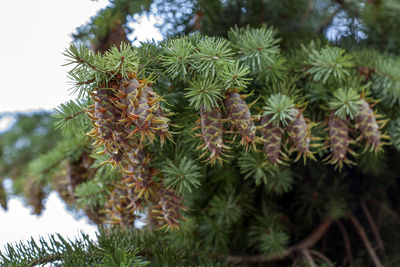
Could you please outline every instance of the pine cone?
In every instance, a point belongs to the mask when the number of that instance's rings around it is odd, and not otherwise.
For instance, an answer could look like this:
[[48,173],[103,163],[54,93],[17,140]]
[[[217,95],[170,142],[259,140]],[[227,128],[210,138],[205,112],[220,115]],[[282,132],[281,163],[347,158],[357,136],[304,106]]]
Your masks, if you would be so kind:
[[349,121],[346,119],[342,119],[338,117],[332,112],[329,117],[328,125],[329,143],[329,147],[332,153],[326,158],[327,162],[331,164],[336,165],[335,168],[339,168],[340,171],[343,167],[343,163],[355,164],[347,158],[346,154],[349,152],[352,154],[356,154],[349,148],[350,143],[352,142],[349,136]]
[[371,151],[378,152],[382,150],[382,146],[380,128],[376,119],[374,112],[367,101],[363,97],[361,100],[361,106],[359,114],[355,118],[355,124],[356,122],[355,128],[360,131],[360,136],[357,140],[361,138],[366,139],[366,149],[371,149]]
[[148,200],[154,197],[156,193],[155,189],[156,185],[152,180],[152,171],[149,165],[150,161],[150,156],[142,150],[138,148],[131,148],[129,152],[127,153],[128,159],[125,163],[126,165],[123,171],[125,174],[124,182],[131,188],[133,188],[136,195],[139,200],[143,197]]
[[118,224],[123,228],[132,227],[135,221],[138,217],[135,213],[135,211],[142,210],[141,204],[141,200],[137,198],[135,194],[132,194],[131,189],[122,181],[114,186],[105,207],[105,211],[107,218],[107,223],[112,224]]
[[146,85],[145,80],[138,80],[134,77],[128,81],[122,81],[117,95],[120,100],[121,101],[114,103],[123,111],[120,122],[125,123],[125,127],[130,128],[133,124],[136,128],[128,134],[128,138],[133,136],[136,133],[140,134],[141,138],[141,144],[145,139],[146,136],[151,143],[157,134],[163,144],[165,137],[171,139],[172,137],[169,131],[169,119],[165,117],[160,106],[160,98],[153,90],[150,86]]
[[180,213],[181,210],[187,210],[182,204],[182,198],[177,196],[173,190],[169,189],[164,189],[161,194],[160,199],[158,203],[158,210],[152,212],[161,214],[157,218],[166,223],[160,229],[173,230],[179,228],[179,221],[184,218]]
[[261,122],[261,127],[262,141],[264,148],[264,152],[267,156],[270,162],[274,165],[279,163],[283,163],[280,158],[280,156],[282,153],[281,149],[283,128],[282,130],[279,126],[275,126],[271,120],[271,116],[267,115],[262,117]]
[[[211,153],[208,159],[213,165],[217,159],[222,162],[221,154],[224,147],[227,148],[223,143],[223,126],[220,109],[215,109],[212,111],[206,111],[202,106],[200,111],[201,121],[201,130],[202,132],[201,136],[205,143],[199,147],[203,147],[203,150],[207,150]],[[207,151],[202,154],[202,157],[206,155]]]
[[299,109],[295,108],[294,111],[294,118],[287,128],[288,135],[293,143],[293,145],[290,151],[297,151],[298,153],[297,157],[296,157],[295,161],[298,161],[303,155],[304,161],[309,157],[315,159],[315,158],[310,150],[310,143],[311,139],[310,132],[310,125],[306,121],[302,113]]
[[228,114],[228,118],[233,126],[238,131],[242,138],[240,143],[246,147],[254,141],[256,136],[255,133],[256,129],[250,112],[249,107],[244,100],[242,95],[234,91],[227,94],[224,101],[224,105],[226,110]]

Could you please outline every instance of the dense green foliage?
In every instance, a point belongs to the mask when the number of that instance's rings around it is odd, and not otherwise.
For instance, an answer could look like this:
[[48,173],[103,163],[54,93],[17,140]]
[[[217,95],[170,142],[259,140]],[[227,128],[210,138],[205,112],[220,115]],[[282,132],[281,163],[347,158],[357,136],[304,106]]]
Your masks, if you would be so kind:
[[[233,265],[256,266],[369,266],[397,266],[400,262],[399,236],[394,230],[399,224],[400,96],[400,60],[396,49],[400,44],[394,25],[400,25],[400,19],[394,11],[400,9],[396,1],[341,1],[337,0],[233,1],[206,0],[198,1],[142,1],[112,0],[110,5],[74,34],[77,42],[65,51],[68,70],[79,99],[60,105],[54,114],[55,124],[63,133],[63,138],[44,156],[30,155],[28,171],[35,181],[57,190],[67,203],[86,212],[90,219],[103,229],[97,241],[61,242],[52,247],[44,243],[32,250],[22,245],[17,254],[11,246],[0,258],[12,267],[35,262],[61,262],[62,266],[217,266]],[[162,43],[148,42],[132,48],[128,43],[129,23],[145,12],[163,17],[162,32],[169,34]],[[2,142],[13,143],[4,138],[17,132],[11,130],[2,136]],[[137,222],[144,222],[144,226],[136,230]],[[42,153],[49,148],[40,145]]]

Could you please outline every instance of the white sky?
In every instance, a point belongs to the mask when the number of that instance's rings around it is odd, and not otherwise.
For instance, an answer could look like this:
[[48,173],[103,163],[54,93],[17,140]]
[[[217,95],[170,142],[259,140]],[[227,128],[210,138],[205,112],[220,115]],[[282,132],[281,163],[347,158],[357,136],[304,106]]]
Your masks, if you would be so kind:
[[[69,94],[66,74],[68,67],[60,67],[66,62],[62,53],[71,41],[70,34],[79,26],[83,24],[101,8],[106,7],[109,1],[103,0],[96,1],[86,0],[13,0],[8,1],[2,0],[0,4],[0,91],[0,113],[7,111],[23,111],[35,109],[52,109],[58,105],[74,97]],[[153,38],[160,40],[162,35],[153,27],[155,20],[152,16],[149,20],[145,16],[141,21],[140,27],[135,27],[135,34],[141,40]]]
[[[66,62],[61,53],[69,46],[71,41],[70,34],[79,26],[87,22],[99,9],[105,7],[109,2],[105,0],[94,1],[88,0],[13,0],[7,1],[1,0],[0,8],[0,112],[27,111],[41,109],[51,110],[60,104],[75,97],[69,94],[69,87],[66,75],[68,68],[60,66]],[[87,224],[86,219],[76,220],[65,208],[64,203],[53,192],[46,201],[46,207],[42,216],[31,215],[29,209],[25,207],[19,199],[13,197],[9,202],[9,211],[5,212],[0,207],[0,251],[8,241],[13,243],[35,237],[58,233],[71,238],[76,235],[82,230],[94,238],[95,227]],[[141,17],[137,23],[131,25],[136,29],[134,34],[140,42],[149,39],[161,40],[162,36],[154,26],[155,18]],[[0,128],[5,128],[9,122],[7,118],[0,122]]]
[[8,203],[8,212],[6,212],[0,207],[0,250],[4,251],[5,245],[8,243],[13,244],[30,240],[32,236],[37,241],[41,237],[45,238],[49,235],[59,233],[64,237],[74,240],[76,236],[80,236],[81,230],[95,240],[95,234],[97,227],[88,223],[88,220],[84,217],[77,219],[66,210],[65,203],[58,197],[56,193],[52,192],[46,200],[46,207],[41,216],[33,215],[30,213],[30,209],[24,206],[23,202],[17,198],[11,198]]

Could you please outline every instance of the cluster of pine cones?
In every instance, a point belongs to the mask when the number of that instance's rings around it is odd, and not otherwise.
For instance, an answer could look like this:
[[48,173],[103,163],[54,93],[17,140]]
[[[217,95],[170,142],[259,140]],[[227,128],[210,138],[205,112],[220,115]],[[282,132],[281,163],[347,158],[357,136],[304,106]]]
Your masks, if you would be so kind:
[[[267,115],[261,117],[261,126],[255,126],[255,119],[250,112],[250,108],[252,104],[248,105],[245,101],[246,95],[242,95],[236,90],[229,90],[226,94],[223,102],[226,113],[226,118],[223,118],[222,108],[215,108],[211,111],[206,111],[203,106],[200,111],[200,119],[198,122],[198,128],[201,128],[201,136],[204,142],[200,147],[204,150],[207,150],[211,153],[208,159],[213,165],[217,160],[222,161],[223,151],[230,148],[224,144],[223,136],[224,132],[241,136],[240,144],[244,146],[246,149],[250,146],[256,150],[256,143],[263,143],[263,150],[272,165],[283,163],[282,159],[284,155],[281,146],[282,146],[284,129],[286,130],[293,144],[291,150],[298,152],[297,161],[301,156],[308,157],[314,157],[310,150],[311,136],[310,134],[311,124],[307,122],[302,113],[299,109],[293,109],[293,121],[285,128],[280,127],[272,122],[271,116]],[[227,120],[232,128],[228,131],[224,131],[223,124]],[[256,135],[257,130],[260,130],[261,136]]]
[[94,147],[102,146],[106,149],[99,154],[108,154],[110,159],[106,162],[119,166],[123,175],[122,179],[115,184],[106,205],[107,222],[125,227],[133,225],[137,217],[146,210],[155,216],[159,228],[173,229],[178,226],[177,222],[181,218],[180,211],[184,209],[181,199],[172,190],[164,188],[162,184],[152,180],[158,171],[150,166],[151,159],[150,154],[145,151],[145,145],[153,142],[158,138],[162,145],[168,139],[172,138],[169,129],[168,111],[160,105],[161,97],[156,94],[151,87],[151,82],[144,79],[138,79],[135,74],[130,74],[128,79],[117,77],[97,88],[91,93],[94,103],[88,113],[94,125],[93,130],[89,132],[89,136],[95,138]]
[[387,120],[377,120],[382,117],[372,109],[374,104],[370,104],[365,98],[360,98],[360,110],[354,119],[355,123],[354,128],[358,135],[355,140],[350,137],[350,133],[353,129],[350,124],[350,120],[346,118],[344,119],[335,115],[334,111],[331,112],[329,116],[327,129],[328,133],[328,141],[327,146],[331,153],[325,160],[329,163],[335,165],[340,169],[342,168],[344,163],[354,165],[355,163],[348,158],[346,154],[357,155],[350,147],[350,144],[355,143],[363,139],[365,143],[365,150],[369,150],[377,153],[382,151],[382,146],[389,143],[382,141],[390,138],[386,135],[381,133],[381,129],[385,126]]
[[[245,101],[246,96],[239,94],[237,90],[229,90],[225,95],[223,106],[208,111],[201,107],[200,112],[200,119],[197,123],[197,128],[201,128],[201,134],[197,134],[202,138],[203,142],[199,148],[205,150],[202,156],[209,154],[208,161],[213,165],[217,160],[222,162],[224,154],[229,148],[225,143],[223,137],[224,133],[233,133],[241,136],[240,144],[247,148],[251,146],[256,150],[257,143],[262,143],[263,151],[271,165],[284,164],[289,160],[287,155],[297,151],[294,161],[310,158],[315,160],[314,152],[310,151],[312,147],[320,147],[320,145],[312,141],[319,139],[311,136],[311,129],[314,124],[304,117],[302,109],[295,107],[291,109],[291,118],[287,125],[275,121],[272,115],[264,115],[254,118],[249,111],[252,104],[248,105]],[[350,129],[349,120],[336,117],[333,110],[329,116],[327,129],[328,135],[326,149],[330,150],[330,155],[324,160],[342,169],[344,163],[353,164],[347,157],[348,153],[355,155],[354,151],[348,147],[353,142],[350,136]],[[362,97],[359,114],[355,118],[355,130],[359,131],[359,135],[356,141],[365,140],[365,148],[378,153],[384,144],[383,139],[388,137],[379,131],[385,125],[385,120],[377,121],[379,116],[372,110],[372,106]],[[230,131],[224,131],[224,125],[226,121],[232,126]],[[260,125],[255,127],[256,118],[260,118]],[[282,149],[288,143],[292,144],[289,149]],[[261,136],[256,136],[258,129]],[[227,112],[224,117],[223,108]]]

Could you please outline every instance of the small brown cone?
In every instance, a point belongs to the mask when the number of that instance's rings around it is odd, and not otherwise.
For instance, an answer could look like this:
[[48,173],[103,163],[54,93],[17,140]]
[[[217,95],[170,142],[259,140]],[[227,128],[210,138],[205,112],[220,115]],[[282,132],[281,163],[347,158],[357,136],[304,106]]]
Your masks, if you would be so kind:
[[281,145],[282,147],[282,136],[283,130],[279,126],[275,126],[271,120],[271,115],[266,115],[261,118],[261,131],[263,147],[264,152],[267,156],[270,162],[274,165],[281,163],[283,163],[280,157],[282,154]]
[[246,147],[250,144],[254,144],[256,138],[255,134],[256,130],[249,108],[248,104],[244,101],[244,97],[237,92],[233,91],[228,93],[227,94],[224,101],[224,105],[228,115],[228,119],[241,136],[242,138],[240,143]]
[[168,231],[180,228],[179,227],[179,222],[184,218],[179,212],[186,210],[182,203],[182,198],[176,195],[172,189],[164,189],[161,193],[159,202],[158,203],[158,211],[155,212],[160,214],[157,218],[161,220],[164,224],[159,229],[164,229]]
[[135,221],[138,217],[134,212],[142,209],[141,204],[141,200],[137,198],[135,194],[132,194],[132,190],[122,181],[121,181],[115,185],[110,194],[105,206],[106,219],[107,223],[112,224],[119,225],[125,229],[133,226]]
[[[221,111],[217,108],[210,111],[206,111],[204,107],[201,107],[200,113],[201,119],[200,117],[201,136],[204,142],[202,146],[204,150],[208,150],[210,153],[208,160],[211,164],[214,164],[216,160],[222,161],[221,155],[224,147],[226,148],[223,142],[223,125]],[[207,151],[202,155],[202,156],[206,155]]]
[[329,163],[333,165],[340,170],[343,168],[343,163],[351,164],[355,164],[347,158],[347,153],[356,154],[348,147],[352,141],[349,135],[349,123],[348,119],[342,119],[338,117],[332,112],[329,117],[328,124],[329,144],[328,146],[331,152],[329,156],[325,160]]
[[150,158],[149,154],[145,152],[141,149],[136,147],[137,148],[131,148],[127,153],[128,159],[124,168],[123,172],[125,173],[124,182],[131,188],[133,188],[133,190],[137,196],[138,200],[143,198],[147,200],[154,198],[157,193],[156,186],[157,188],[157,184],[153,182],[152,177],[152,171],[149,165],[150,163]]
[[128,137],[132,137],[136,133],[140,135],[141,144],[146,138],[152,143],[156,135],[160,137],[161,143],[164,143],[165,138],[172,139],[172,135],[169,131],[169,119],[165,116],[160,104],[160,98],[146,82],[145,80],[140,80],[133,78],[127,81],[122,81],[119,89],[117,95],[120,100],[114,103],[122,110],[122,114],[120,123],[124,123],[126,128],[130,129],[132,125],[136,128],[130,131]]
[[299,153],[294,161],[298,161],[302,156],[305,162],[308,157],[316,160],[312,153],[310,149],[311,137],[311,125],[307,122],[302,113],[299,109],[295,108],[294,111],[294,118],[291,123],[287,127],[287,131],[290,138],[293,144],[293,145],[290,151],[295,151]]
[[376,119],[376,115],[372,109],[367,101],[363,97],[361,100],[361,108],[359,114],[355,118],[355,128],[360,131],[360,136],[357,140],[361,138],[366,141],[366,149],[370,149],[371,151],[378,152],[382,151],[382,146],[383,144],[381,138],[385,136],[381,136],[380,128],[384,125],[380,126],[379,125]]

